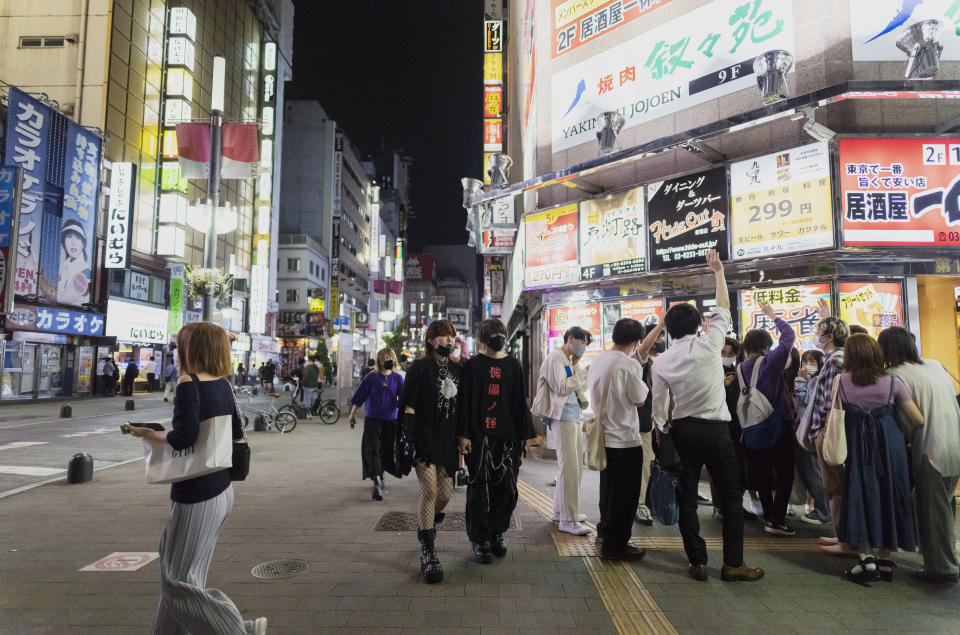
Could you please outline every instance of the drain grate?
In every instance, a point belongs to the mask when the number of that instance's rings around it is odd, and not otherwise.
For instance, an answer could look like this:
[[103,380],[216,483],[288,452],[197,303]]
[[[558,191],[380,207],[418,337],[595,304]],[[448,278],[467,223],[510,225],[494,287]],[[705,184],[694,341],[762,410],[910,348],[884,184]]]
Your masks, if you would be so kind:
[[306,571],[309,565],[307,561],[300,559],[284,559],[265,562],[257,565],[250,571],[254,577],[262,579],[280,579],[294,577]]
[[[417,531],[419,522],[417,514],[408,512],[386,512],[378,521],[374,529],[376,531]],[[435,527],[439,531],[466,531],[465,512],[446,512],[444,521]],[[519,520],[515,514],[511,519],[508,530],[518,531],[522,530]]]

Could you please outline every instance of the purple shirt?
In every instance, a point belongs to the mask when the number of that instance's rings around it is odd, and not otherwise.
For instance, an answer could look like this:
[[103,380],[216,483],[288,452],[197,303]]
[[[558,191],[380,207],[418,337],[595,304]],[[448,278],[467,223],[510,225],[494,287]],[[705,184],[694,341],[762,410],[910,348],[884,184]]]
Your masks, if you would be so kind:
[[351,400],[352,404],[358,407],[365,404],[365,417],[379,419],[396,420],[398,413],[397,409],[398,397],[403,386],[404,380],[398,373],[394,372],[388,375],[383,375],[378,372],[370,372],[364,378]]
[[[757,381],[757,388],[768,400],[783,422],[793,424],[794,416],[786,397],[784,374],[785,368],[796,339],[795,331],[787,322],[780,318],[776,318],[774,322],[780,336],[777,346],[772,349],[764,356],[760,360],[761,365]],[[741,365],[741,370],[744,382],[749,383],[753,372],[754,360],[746,360]]]

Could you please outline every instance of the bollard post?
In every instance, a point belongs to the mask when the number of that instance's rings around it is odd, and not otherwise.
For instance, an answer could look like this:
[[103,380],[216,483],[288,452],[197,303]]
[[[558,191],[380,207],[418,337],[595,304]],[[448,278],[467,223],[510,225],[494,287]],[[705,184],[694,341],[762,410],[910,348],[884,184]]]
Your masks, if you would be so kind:
[[72,407],[69,405],[65,405],[61,407],[60,414],[60,418],[72,418]]
[[135,403],[133,399],[129,399],[125,401],[124,410],[127,411],[131,411],[135,410]]
[[72,457],[68,463],[67,478],[67,483],[74,484],[87,482],[92,480],[93,476],[93,459],[90,454],[82,453],[77,453]]

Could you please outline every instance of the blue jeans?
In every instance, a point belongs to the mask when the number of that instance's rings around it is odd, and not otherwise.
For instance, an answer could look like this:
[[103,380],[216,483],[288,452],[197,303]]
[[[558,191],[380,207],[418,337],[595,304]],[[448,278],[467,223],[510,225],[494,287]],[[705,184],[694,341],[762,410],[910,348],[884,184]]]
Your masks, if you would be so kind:
[[318,388],[303,388],[304,398],[304,405],[308,410],[312,409],[317,397],[318,392]]

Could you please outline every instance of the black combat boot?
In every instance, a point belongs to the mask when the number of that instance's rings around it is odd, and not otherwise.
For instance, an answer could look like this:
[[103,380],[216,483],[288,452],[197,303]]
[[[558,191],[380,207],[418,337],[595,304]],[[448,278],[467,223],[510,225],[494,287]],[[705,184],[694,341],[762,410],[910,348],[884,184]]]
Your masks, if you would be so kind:
[[417,534],[420,545],[420,555],[421,571],[427,584],[432,584],[442,582],[443,578],[443,572],[435,551],[435,543],[436,529],[430,529],[428,530],[418,530]]
[[378,501],[383,500],[383,494],[384,484],[382,476],[376,476],[373,480],[374,482],[372,492],[372,499]]

